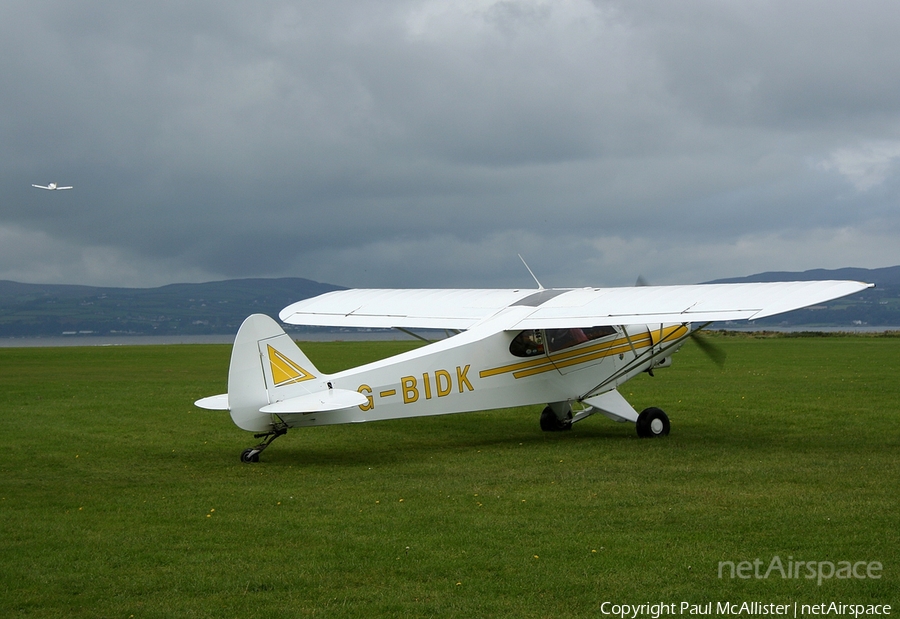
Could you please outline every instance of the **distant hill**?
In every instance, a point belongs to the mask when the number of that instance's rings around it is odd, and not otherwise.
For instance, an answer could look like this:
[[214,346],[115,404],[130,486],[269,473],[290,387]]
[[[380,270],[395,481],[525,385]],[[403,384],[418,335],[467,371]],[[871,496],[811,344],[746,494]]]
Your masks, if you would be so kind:
[[[854,280],[877,284],[875,288],[821,305],[795,311],[752,322],[752,325],[760,327],[844,327],[875,326],[900,327],[900,266],[875,269],[845,268],[832,270],[818,269],[801,272],[769,272],[743,277],[716,280],[708,283],[730,283],[829,280]],[[716,326],[727,326],[727,324],[717,324]]]
[[783,281],[843,280],[863,281],[870,283],[875,283],[877,288],[900,288],[900,266],[873,269],[855,268],[844,268],[832,270],[817,269],[800,272],[768,272],[747,276],[715,280],[710,283],[774,282]]
[[337,286],[299,278],[244,279],[192,284],[175,284],[154,288],[120,288],[65,285],[26,284],[0,280],[0,337],[58,336],[62,334],[121,335],[175,335],[234,334],[248,314],[263,313],[275,317],[282,308],[295,301],[342,288]]
[[[334,285],[298,278],[260,279],[231,280],[194,284],[175,284],[154,288],[121,288],[60,285],[26,284],[0,280],[0,337],[58,336],[64,334],[117,335],[185,335],[234,334],[246,316],[259,312],[275,317],[281,309],[293,302],[342,288]],[[783,281],[823,279],[850,279],[875,283],[877,288],[819,306],[793,312],[754,322],[755,326],[764,328],[778,326],[803,327],[900,326],[900,266],[880,269],[863,269],[813,270],[800,273],[776,272],[719,280],[711,283]]]

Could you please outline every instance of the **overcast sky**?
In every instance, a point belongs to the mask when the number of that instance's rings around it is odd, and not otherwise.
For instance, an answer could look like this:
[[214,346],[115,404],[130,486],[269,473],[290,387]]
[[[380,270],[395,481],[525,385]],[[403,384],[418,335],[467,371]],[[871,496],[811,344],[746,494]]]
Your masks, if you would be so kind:
[[[6,0],[0,4],[0,280],[143,287],[234,278],[295,276],[354,287],[520,287],[534,284],[516,254],[522,254],[544,286],[632,285],[640,274],[651,283],[689,283],[772,270],[900,265],[900,3],[856,1],[452,1],[234,1]],[[56,181],[76,189],[55,193],[30,187]]]

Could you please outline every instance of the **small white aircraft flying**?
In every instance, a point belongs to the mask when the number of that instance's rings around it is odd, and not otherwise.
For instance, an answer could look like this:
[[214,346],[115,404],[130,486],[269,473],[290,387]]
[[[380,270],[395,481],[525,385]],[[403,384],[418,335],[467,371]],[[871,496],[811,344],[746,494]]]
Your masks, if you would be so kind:
[[264,440],[240,454],[243,462],[257,462],[262,451],[290,428],[467,412],[547,403],[539,419],[543,431],[561,431],[598,412],[616,421],[635,423],[638,435],[649,438],[669,434],[669,417],[655,406],[638,413],[616,389],[635,375],[671,365],[671,357],[688,337],[710,322],[757,319],[820,303],[864,290],[875,285],[850,281],[795,282],[567,289],[464,290],[362,289],[331,292],[289,305],[278,317],[287,324],[320,326],[450,330],[456,334],[412,351],[333,374],[321,373],[274,320],[260,313],[246,318],[235,337],[228,378],[228,393],[197,400],[198,408],[229,411],[235,424]]
[[52,191],[59,190],[69,190],[74,188],[71,186],[58,186],[58,184],[54,182],[55,183],[50,183],[46,186],[36,185],[38,184],[32,184],[33,187]]

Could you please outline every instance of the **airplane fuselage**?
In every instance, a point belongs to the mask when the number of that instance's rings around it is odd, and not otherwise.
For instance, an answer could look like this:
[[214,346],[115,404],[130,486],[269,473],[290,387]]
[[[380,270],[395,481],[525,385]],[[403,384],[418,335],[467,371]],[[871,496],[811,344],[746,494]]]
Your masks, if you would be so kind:
[[[481,326],[403,354],[319,378],[323,386],[356,391],[366,397],[365,403],[355,407],[318,413],[280,415],[289,428],[468,412],[555,402],[573,402],[608,391],[653,366],[665,365],[662,360],[675,351],[690,331],[684,325],[652,325],[613,329],[606,335],[554,350],[548,331],[521,332],[499,331],[491,320]],[[542,341],[541,348],[515,354],[510,350],[521,333]]]

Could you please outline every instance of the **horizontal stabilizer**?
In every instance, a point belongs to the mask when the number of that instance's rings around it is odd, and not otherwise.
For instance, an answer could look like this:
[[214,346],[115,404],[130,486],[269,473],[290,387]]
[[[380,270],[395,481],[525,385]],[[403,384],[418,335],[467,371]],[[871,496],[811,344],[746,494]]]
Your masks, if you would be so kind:
[[259,409],[261,413],[272,414],[313,413],[339,410],[367,404],[368,400],[364,395],[356,391],[341,389],[328,389],[283,400],[263,407]]
[[211,396],[198,400],[194,403],[197,407],[209,410],[230,410],[228,394],[221,394],[217,395]]

